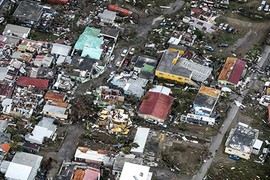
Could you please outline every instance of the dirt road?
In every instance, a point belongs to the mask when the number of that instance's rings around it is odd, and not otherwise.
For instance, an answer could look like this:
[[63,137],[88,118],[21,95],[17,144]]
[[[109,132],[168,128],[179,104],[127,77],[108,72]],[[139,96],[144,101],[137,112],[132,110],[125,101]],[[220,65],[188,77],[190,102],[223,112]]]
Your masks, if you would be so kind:
[[53,162],[52,164],[52,168],[49,172],[48,174],[48,178],[51,177],[55,177],[64,159],[65,160],[72,160],[74,156],[75,151],[77,147],[77,143],[79,142],[79,138],[84,132],[84,130],[81,124],[75,124],[71,125],[68,125],[67,128],[67,135],[61,147],[58,152],[50,152],[42,151],[38,154],[41,155],[42,155],[44,159],[52,158],[53,159],[57,161],[57,163]]
[[262,42],[268,33],[270,28],[270,23],[266,22],[263,22],[257,23],[245,21],[233,18],[228,17],[226,18],[228,22],[228,23],[232,25],[236,25],[241,26],[249,30],[247,34],[242,38],[236,41],[236,42],[232,47],[231,51],[233,51],[237,54],[241,54],[243,55],[253,48],[253,46]]

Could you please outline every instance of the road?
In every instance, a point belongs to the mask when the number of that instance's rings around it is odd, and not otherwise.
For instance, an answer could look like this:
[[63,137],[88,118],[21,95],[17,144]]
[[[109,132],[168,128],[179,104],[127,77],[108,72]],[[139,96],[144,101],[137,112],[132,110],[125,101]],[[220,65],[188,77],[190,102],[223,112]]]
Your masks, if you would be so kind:
[[64,159],[65,160],[72,160],[74,156],[75,151],[77,147],[77,143],[79,142],[79,137],[84,133],[84,129],[82,126],[82,124],[74,124],[70,125],[67,125],[67,135],[61,147],[58,152],[52,152],[40,151],[39,155],[42,155],[44,158],[45,159],[51,158],[57,161],[57,163],[53,162],[52,167],[52,168],[48,173],[48,178],[53,177],[55,177]]
[[[233,121],[235,120],[235,117],[239,109],[235,104],[232,104],[229,112],[226,119],[225,119],[223,124],[220,129],[218,134],[217,135],[213,140],[211,145],[209,148],[209,152],[213,153],[212,154],[212,156],[204,162],[199,171],[196,175],[193,176],[192,180],[200,180],[204,179],[205,176],[212,163],[213,160],[216,154],[216,150],[218,150],[221,144],[225,134]],[[270,51],[270,46],[265,46],[262,56],[262,57],[261,61],[256,64],[260,67],[263,67],[264,64],[267,63]],[[242,93],[243,97],[239,96],[237,97],[239,98],[235,99],[241,103],[243,99],[243,98],[248,92],[250,88],[251,86],[252,88],[253,83],[251,83],[249,87]],[[258,75],[254,73],[253,73],[250,75],[251,79],[252,79]]]

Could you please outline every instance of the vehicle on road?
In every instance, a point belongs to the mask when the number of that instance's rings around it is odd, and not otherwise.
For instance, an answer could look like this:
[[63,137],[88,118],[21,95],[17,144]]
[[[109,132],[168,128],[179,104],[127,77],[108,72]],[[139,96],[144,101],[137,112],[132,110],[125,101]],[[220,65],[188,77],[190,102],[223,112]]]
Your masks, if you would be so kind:
[[232,154],[230,154],[229,157],[230,158],[234,160],[240,160],[240,157],[236,155]]

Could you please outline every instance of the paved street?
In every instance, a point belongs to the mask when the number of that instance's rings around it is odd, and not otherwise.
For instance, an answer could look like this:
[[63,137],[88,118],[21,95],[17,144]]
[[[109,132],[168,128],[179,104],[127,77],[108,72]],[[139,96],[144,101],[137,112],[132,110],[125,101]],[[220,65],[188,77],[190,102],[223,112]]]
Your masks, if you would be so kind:
[[[235,104],[232,104],[229,112],[226,119],[225,119],[223,124],[219,131],[218,135],[214,138],[210,147],[209,148],[209,152],[213,153],[212,154],[211,158],[206,160],[206,162],[204,162],[199,171],[196,175],[194,175],[192,179],[195,180],[200,180],[204,178],[207,172],[210,167],[213,160],[216,154],[216,150],[218,150],[221,144],[225,134],[233,121],[235,120],[235,117],[239,109]],[[263,52],[262,57],[262,58],[258,64],[259,67],[263,67],[263,66],[268,60],[269,55],[270,51],[270,46],[266,46]],[[235,99],[241,103],[243,99],[243,98],[248,92],[250,87],[252,87],[253,83],[242,93],[243,97],[239,96],[237,97],[239,98]],[[258,75],[254,73],[253,73],[250,75],[251,79],[252,79]]]

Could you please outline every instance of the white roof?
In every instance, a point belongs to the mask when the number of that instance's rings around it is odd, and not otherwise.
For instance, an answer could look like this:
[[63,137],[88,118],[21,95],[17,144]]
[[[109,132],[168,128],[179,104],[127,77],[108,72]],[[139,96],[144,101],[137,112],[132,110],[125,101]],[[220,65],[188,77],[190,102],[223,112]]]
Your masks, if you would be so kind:
[[46,113],[47,112],[55,114],[63,114],[64,115],[66,111],[66,108],[64,108],[56,106],[46,104],[43,109],[43,112]]
[[41,162],[43,157],[41,156],[23,152],[16,152],[16,153],[8,167],[7,171],[5,175],[7,178],[19,180],[32,180],[35,178],[36,174]]
[[131,163],[127,162],[125,162],[120,178],[120,180],[151,180],[151,174],[149,177],[149,173],[150,167],[136,164]]
[[163,94],[168,95],[171,93],[171,89],[164,86],[160,86],[158,85],[153,88],[148,91],[151,92],[155,92]]
[[28,178],[31,172],[32,168],[33,167],[28,166],[15,163],[11,162],[5,175],[5,177],[12,179],[21,180],[28,180]]
[[180,43],[180,39],[179,38],[171,37],[168,42],[170,44],[178,45]]
[[46,137],[50,138],[54,133],[56,131],[49,130],[48,128],[37,125],[36,125],[34,129],[31,134],[27,134],[25,138],[26,140],[31,142],[33,143],[42,144],[44,140],[45,136]]
[[254,142],[253,148],[260,150],[262,146],[263,143],[264,142],[258,139],[256,139],[255,144]]
[[56,54],[64,56],[68,56],[69,53],[72,47],[70,46],[65,45],[57,43],[55,43],[54,42],[53,47],[51,51],[51,54]]
[[3,33],[1,34],[6,35],[13,35],[17,36],[21,38],[27,38],[29,33],[30,33],[31,28],[29,28],[21,26],[11,24],[7,24],[5,28]]
[[7,67],[0,67],[0,81],[4,80],[6,75],[7,75],[8,69]]
[[99,154],[98,151],[94,151],[89,149],[85,152],[86,151],[82,152],[84,151],[79,149],[83,147],[78,147],[76,150],[75,154],[75,158],[77,158],[89,160],[100,162],[104,162],[106,158],[106,155],[104,154]]
[[138,127],[135,137],[133,142],[138,144],[140,146],[136,148],[132,148],[131,151],[133,153],[138,153],[142,154],[144,150],[144,149],[147,139],[150,129],[148,128],[146,128]]

